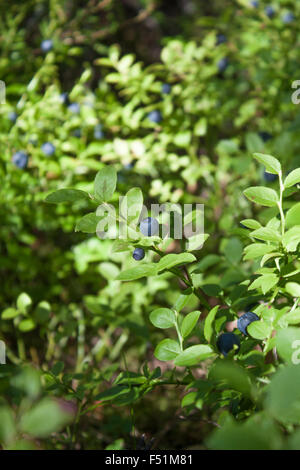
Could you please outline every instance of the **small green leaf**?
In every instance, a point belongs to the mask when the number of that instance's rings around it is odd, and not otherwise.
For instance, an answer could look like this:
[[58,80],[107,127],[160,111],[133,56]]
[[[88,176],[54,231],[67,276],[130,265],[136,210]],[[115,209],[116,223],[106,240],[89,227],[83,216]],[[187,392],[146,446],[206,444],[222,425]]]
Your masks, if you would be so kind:
[[76,223],[75,230],[76,232],[80,231],[86,233],[96,233],[97,226],[102,217],[95,216],[97,215],[94,213],[89,213],[84,216]]
[[140,188],[131,188],[126,194],[122,200],[120,208],[120,215],[126,220],[128,224],[133,223],[137,224],[142,210],[143,204],[143,196],[142,192]]
[[144,264],[140,266],[126,270],[120,273],[118,277],[116,278],[117,280],[128,281],[139,279],[143,277],[152,276],[156,274],[156,264],[154,263],[147,263],[149,264]]
[[157,265],[157,271],[158,273],[166,269],[169,269],[175,266],[181,265],[183,264],[190,263],[196,260],[195,256],[189,253],[182,253],[180,254],[169,254],[162,257]]
[[300,242],[300,226],[298,225],[296,226],[295,226],[290,229],[284,234],[282,242],[283,242],[283,246],[288,250],[286,251],[292,252],[296,251],[297,247]]
[[214,321],[219,308],[219,305],[217,305],[211,309],[205,320],[204,327],[204,336],[207,342],[210,342],[214,331],[212,325]]
[[284,187],[287,188],[294,186],[296,184],[300,183],[300,168],[298,168],[289,173],[288,176],[285,178],[284,183]]
[[196,325],[201,313],[200,311],[193,311],[186,315],[182,322],[181,327],[181,333],[183,338],[186,338],[192,331]]
[[158,328],[162,328],[163,329],[173,327],[176,323],[176,318],[175,314],[172,310],[165,308],[159,308],[151,312],[150,316],[150,320],[152,324]]
[[269,324],[262,321],[254,321],[247,327],[247,331],[250,335],[252,337],[256,339],[262,340],[268,338],[271,334],[272,330],[272,326]]
[[252,231],[250,235],[254,238],[256,238],[260,240],[274,242],[279,242],[281,241],[281,237],[279,233],[272,229],[267,227],[262,227],[258,229],[253,231]]
[[29,308],[32,304],[32,301],[28,294],[24,293],[21,293],[18,297],[16,302],[18,310],[22,313],[26,314],[28,312]]
[[286,214],[286,218],[285,223],[286,221],[286,226],[288,229],[294,226],[300,225],[300,202],[291,207],[287,212]]
[[170,339],[165,339],[159,343],[156,347],[154,352],[154,356],[158,359],[162,361],[167,361],[175,359],[180,352],[180,347],[178,343],[174,340]]
[[280,174],[281,170],[281,165],[279,161],[274,157],[270,155],[259,153],[254,153],[254,158],[264,165],[265,167],[267,172],[274,174]]
[[56,377],[57,376],[63,371],[64,367],[64,362],[60,361],[59,361],[55,363],[51,369],[52,375],[53,373]]
[[88,199],[89,199],[89,195],[85,192],[81,190],[73,189],[60,189],[50,194],[45,198],[45,202],[57,204],[59,203],[74,202],[79,200]]
[[253,219],[245,219],[240,222],[240,223],[246,227],[252,230],[255,230],[260,228],[261,226],[261,224],[257,221]]
[[245,196],[252,202],[265,206],[269,207],[276,206],[279,200],[278,194],[272,189],[265,187],[253,187],[246,189],[244,192]]
[[33,320],[28,318],[23,320],[18,324],[18,329],[23,332],[28,332],[34,329],[36,326]]
[[208,345],[195,345],[186,349],[177,356],[174,362],[175,365],[180,366],[187,366],[185,367],[196,365],[200,362],[214,355],[212,348]]
[[300,296],[300,284],[293,282],[288,282],[285,287],[286,290],[291,296],[299,298]]
[[66,412],[59,404],[59,403],[49,398],[44,398],[44,399],[24,413],[20,422],[20,427],[23,432],[32,436],[43,438],[47,437],[54,432],[58,432],[72,420],[73,416],[70,412]]
[[4,320],[9,320],[14,318],[20,314],[21,313],[17,310],[13,308],[6,308],[2,313],[1,318]]
[[100,202],[105,202],[109,201],[112,197],[116,188],[117,180],[117,174],[115,168],[112,166],[106,166],[98,172],[95,179],[94,186],[95,195]]

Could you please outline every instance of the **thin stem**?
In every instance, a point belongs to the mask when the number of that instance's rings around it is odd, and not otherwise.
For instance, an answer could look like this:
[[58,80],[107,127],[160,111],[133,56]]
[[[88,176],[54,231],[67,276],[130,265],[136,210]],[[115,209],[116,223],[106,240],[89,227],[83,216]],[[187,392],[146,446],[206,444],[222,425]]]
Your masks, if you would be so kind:
[[277,202],[279,210],[281,219],[281,229],[282,237],[284,236],[285,230],[285,219],[282,205],[282,201],[283,197],[284,187],[282,179],[282,173],[280,170],[279,177],[280,191],[280,195],[278,203]]
[[176,330],[179,342],[181,352],[182,350],[183,352],[183,338],[180,331],[178,323],[178,313],[175,309],[174,311],[176,320],[175,325]]

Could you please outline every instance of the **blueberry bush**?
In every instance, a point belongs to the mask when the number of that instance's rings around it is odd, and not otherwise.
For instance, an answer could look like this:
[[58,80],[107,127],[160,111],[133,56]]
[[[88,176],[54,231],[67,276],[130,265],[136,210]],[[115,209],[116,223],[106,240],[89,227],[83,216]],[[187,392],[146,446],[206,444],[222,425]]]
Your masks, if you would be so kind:
[[[1,6],[0,78],[6,85],[6,99],[0,104],[1,298],[0,333],[0,448],[9,449],[300,449],[300,304],[300,167],[298,130],[297,81],[300,6],[288,0],[218,2],[177,1],[171,6],[149,0],[131,1],[29,1]],[[150,210],[153,203],[174,211],[172,219]],[[203,231],[195,235],[188,232],[197,220],[203,223]],[[180,218],[180,206],[190,205],[194,209]],[[184,236],[176,237],[178,225]]]

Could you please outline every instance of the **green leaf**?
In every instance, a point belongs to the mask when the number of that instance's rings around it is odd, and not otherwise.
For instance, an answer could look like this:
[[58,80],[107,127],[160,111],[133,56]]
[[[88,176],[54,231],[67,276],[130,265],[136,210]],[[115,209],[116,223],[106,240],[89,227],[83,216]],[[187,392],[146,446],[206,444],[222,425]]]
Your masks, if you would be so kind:
[[285,223],[286,221],[286,227],[289,228],[299,225],[300,227],[300,202],[293,206],[287,211],[286,216]]
[[249,260],[258,258],[264,255],[276,250],[276,246],[258,243],[254,243],[247,246],[244,250],[245,254],[244,256],[244,260]]
[[291,296],[299,298],[300,296],[300,284],[293,282],[288,282],[285,287],[286,290]]
[[27,332],[33,330],[36,326],[33,320],[28,318],[21,321],[18,325],[18,329],[23,332]]
[[162,361],[167,361],[175,359],[180,352],[180,348],[179,344],[175,340],[169,339],[165,339],[159,343],[156,347],[154,352],[154,356],[158,359]]
[[300,183],[300,168],[298,168],[289,173],[288,176],[285,178],[284,183],[284,187],[287,188],[291,187],[298,183]]
[[128,224],[133,223],[137,224],[142,210],[143,204],[143,196],[142,192],[140,188],[131,188],[126,194],[122,200],[120,208],[120,214],[126,219]]
[[32,304],[32,301],[28,294],[24,293],[21,293],[18,297],[16,302],[18,310],[22,313],[26,314]]
[[280,242],[281,238],[280,234],[270,228],[266,227],[262,227],[258,229],[253,231],[252,231],[250,235],[254,238],[256,238],[260,240],[274,242]]
[[180,366],[191,366],[199,364],[199,362],[208,358],[214,356],[214,352],[209,345],[195,345],[186,349],[177,356],[174,362],[175,365]]
[[183,264],[190,263],[196,260],[195,256],[189,253],[182,253],[180,254],[169,254],[162,257],[157,265],[157,271],[158,273],[166,269],[169,269],[175,266],[181,265]]
[[262,321],[254,321],[247,327],[247,331],[250,335],[252,337],[256,339],[262,340],[268,338],[271,334],[272,330],[272,326],[269,324]]
[[52,375],[53,373],[56,377],[57,376],[63,371],[64,367],[64,362],[60,361],[59,361],[55,363],[51,369]]
[[238,238],[230,238],[225,246],[224,251],[225,256],[228,261],[233,264],[238,264],[241,259],[243,251],[243,246],[241,242]]
[[190,334],[196,325],[201,313],[200,311],[193,311],[186,315],[182,322],[180,330],[181,330],[182,337],[185,338]]
[[117,280],[128,281],[139,279],[143,277],[152,276],[156,274],[156,264],[154,263],[147,263],[149,264],[144,264],[124,271],[120,273],[118,277],[116,278]]
[[178,312],[180,312],[188,303],[192,298],[193,296],[192,289],[190,288],[188,288],[180,295],[176,302],[174,306],[174,309]]
[[30,409],[21,417],[20,425],[21,431],[35,437],[44,438],[49,436],[54,432],[59,432],[73,419],[73,415],[69,412],[66,412],[59,403],[49,398],[45,398]]
[[0,408],[0,442],[5,444],[12,441],[14,439],[16,431],[15,427],[14,416],[13,412],[10,408],[2,406]]
[[255,230],[260,228],[261,226],[261,224],[257,221],[253,219],[245,219],[240,222],[240,223],[244,225],[246,227],[252,230]]
[[279,200],[278,195],[275,190],[265,187],[252,187],[250,188],[249,188],[244,191],[244,195],[252,202],[265,206],[272,207],[272,206],[276,206]]
[[217,305],[211,309],[205,320],[204,327],[204,336],[207,342],[210,342],[213,334],[214,330],[212,325],[214,321],[219,308],[219,305]]
[[298,308],[284,315],[283,320],[289,325],[295,325],[300,324],[300,308]]
[[259,277],[250,285],[248,289],[251,290],[256,289],[260,287],[262,290],[263,294],[265,294],[270,290],[278,283],[279,279],[277,275],[272,273],[266,273],[268,274],[264,274]]
[[151,312],[150,316],[150,320],[152,324],[158,328],[162,328],[163,329],[173,327],[176,323],[176,318],[175,314],[172,310],[165,308],[159,308]]
[[[297,327],[288,327],[283,329],[278,330],[275,339],[275,345],[277,349],[279,356],[286,362],[290,364],[300,364],[300,329]],[[289,313],[286,317],[287,322]],[[285,319],[285,317],[282,318]]]
[[86,233],[96,233],[97,226],[98,224],[101,219],[101,217],[96,216],[95,212],[84,215],[76,224],[75,229],[76,232],[80,231]]
[[254,158],[264,165],[265,167],[267,172],[274,174],[280,174],[281,170],[281,165],[279,161],[274,157],[270,155],[259,153],[254,153]]
[[215,380],[225,382],[228,387],[234,390],[236,390],[248,396],[252,396],[252,385],[251,380],[246,370],[237,364],[231,361],[223,360],[219,360],[215,362],[210,371],[210,378],[213,378]]
[[60,189],[50,194],[45,198],[45,202],[57,204],[59,203],[72,202],[79,201],[77,200],[89,199],[89,195],[85,192],[81,190],[73,189]]
[[17,310],[13,308],[6,308],[2,313],[1,318],[4,320],[9,320],[14,318],[20,314],[21,313]]
[[117,174],[115,168],[112,166],[106,166],[98,172],[95,179],[94,186],[95,195],[100,202],[105,202],[109,201],[112,197],[116,188],[117,180]]
[[300,425],[300,369],[299,365],[290,365],[277,371],[275,375],[273,376],[270,384],[267,389],[268,393],[265,399],[265,406],[267,410],[275,419],[284,424],[291,424]]
[[284,235],[282,240],[283,246],[288,250],[286,251],[292,252],[296,251],[298,245],[300,241],[300,226],[298,225],[297,225],[288,230]]

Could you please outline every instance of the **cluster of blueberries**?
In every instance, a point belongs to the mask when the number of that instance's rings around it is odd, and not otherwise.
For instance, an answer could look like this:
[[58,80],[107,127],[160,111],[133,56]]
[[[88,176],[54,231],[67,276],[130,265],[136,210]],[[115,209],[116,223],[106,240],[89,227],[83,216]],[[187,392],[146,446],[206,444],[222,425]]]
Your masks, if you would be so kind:
[[[229,352],[234,349],[235,345],[239,351],[240,345],[240,341],[239,337],[235,334],[231,332],[227,332],[220,335],[217,341],[217,347],[221,354],[222,354],[226,357]],[[151,217],[147,217],[140,222],[140,229],[141,233],[145,236],[151,236],[156,235],[159,231],[159,224],[156,219]],[[253,312],[247,312],[239,318],[237,322],[237,326],[240,332],[246,336],[248,336],[247,329],[250,324],[255,321],[259,321],[259,317]],[[136,247],[133,252],[133,258],[137,261],[142,260],[145,256],[145,252],[142,248]]]
[[[150,217],[147,217],[141,221],[139,226],[140,228],[141,233],[145,236],[152,236],[156,235],[159,231],[159,225],[158,221],[154,218]],[[135,248],[134,252],[133,253],[133,258],[137,261],[138,261],[142,260],[145,256],[145,251],[141,248]]]
[[[226,357],[229,352],[236,346],[238,351],[240,348],[240,340],[238,336],[231,332],[223,333],[219,336],[217,342],[217,346],[219,351]],[[246,336],[248,336],[247,329],[250,324],[255,321],[259,321],[259,317],[253,312],[247,312],[239,318],[237,322],[237,326],[240,332]]]
[[[287,12],[283,15],[282,19],[283,23],[288,24],[294,21],[295,18],[292,12]],[[269,18],[273,18],[276,12],[275,8],[271,5],[269,5],[265,7],[265,13]],[[250,3],[250,5],[254,8],[258,8],[259,6],[259,1],[257,0],[251,0]]]

